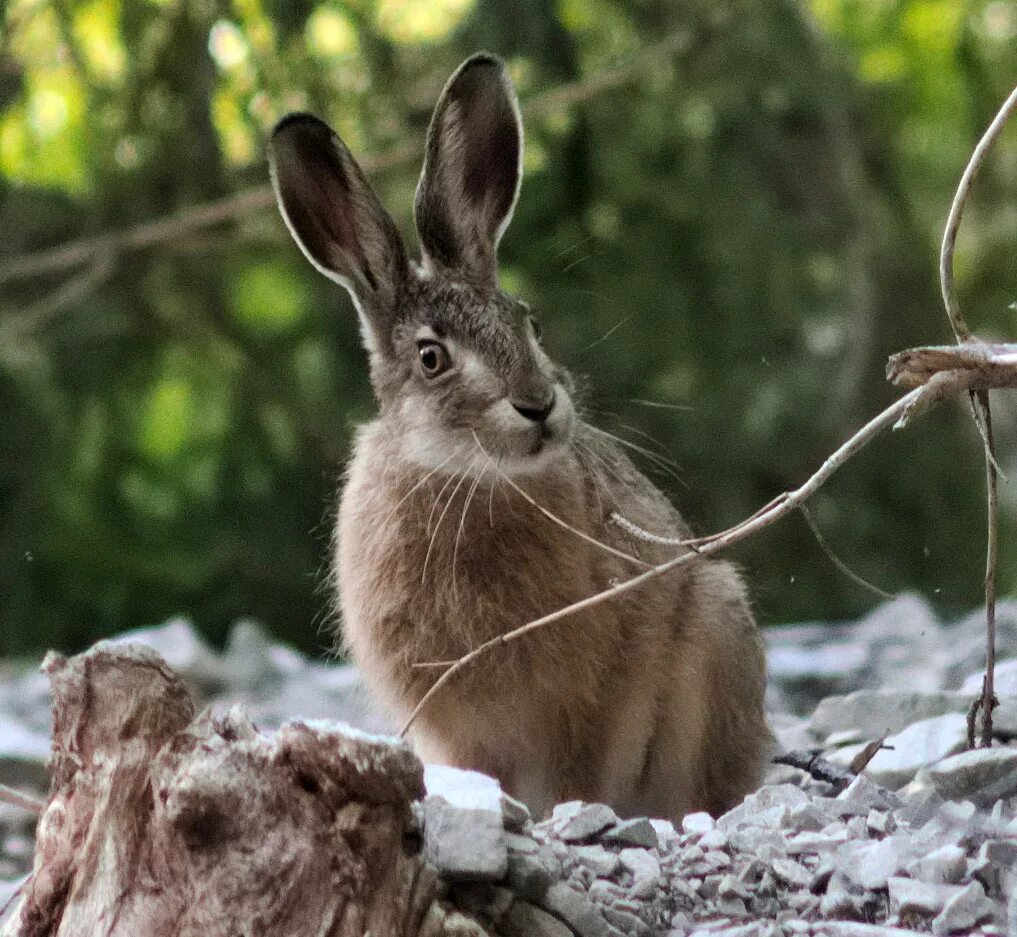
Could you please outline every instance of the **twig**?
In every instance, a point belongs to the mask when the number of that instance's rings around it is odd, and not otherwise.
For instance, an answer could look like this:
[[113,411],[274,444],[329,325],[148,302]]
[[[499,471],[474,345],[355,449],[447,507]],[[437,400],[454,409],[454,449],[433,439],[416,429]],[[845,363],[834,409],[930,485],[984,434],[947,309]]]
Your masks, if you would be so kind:
[[[201,230],[231,222],[274,205],[274,196],[270,185],[258,185],[220,199],[182,209],[167,216],[115,232],[81,239],[52,248],[20,255],[0,267],[0,285],[16,280],[68,270],[86,263],[97,254],[105,252],[122,255],[163,243],[177,240]],[[606,68],[582,79],[550,89],[529,99],[521,108],[526,118],[541,117],[584,102],[624,84],[651,64],[690,47],[693,37],[687,29],[681,29],[625,59],[613,68]],[[365,173],[378,173],[407,165],[419,156],[422,147],[416,143],[400,145],[360,161]]]
[[945,308],[957,341],[961,343],[971,340],[971,333],[960,310],[955,288],[953,269],[953,258],[958,230],[966,203],[975,177],[980,168],[986,153],[1001,132],[1005,124],[1017,108],[1017,87],[1011,93],[977,145],[958,185],[946,223],[940,256],[940,273],[941,287]]
[[980,703],[982,720],[981,727],[981,748],[992,747],[993,735],[992,712],[998,703],[994,691],[995,648],[996,642],[996,583],[998,564],[998,485],[997,470],[994,454],[994,439],[987,391],[979,391],[976,396],[980,413],[980,420],[985,430],[986,447],[987,537],[985,586],[986,616],[986,664]]
[[806,772],[816,779],[831,785],[837,794],[843,791],[854,779],[854,775],[847,770],[830,762],[822,757],[821,750],[795,750],[783,753],[773,758],[773,763],[790,766]]
[[[885,429],[898,423],[904,414],[917,415],[951,394],[971,390],[983,376],[970,371],[947,371],[920,387],[912,390],[872,419],[825,460],[820,469],[798,488],[777,497],[753,517],[726,531],[707,538],[685,541],[682,545],[688,550],[642,573],[591,596],[586,597],[487,641],[465,654],[441,674],[420,700],[400,730],[403,737],[428,703],[457,673],[493,649],[513,642],[532,632],[619,596],[677,568],[687,564],[700,555],[705,556],[718,552],[773,524],[809,498],[848,460]],[[1017,386],[1017,370],[1010,378]]]
[[860,774],[868,765],[875,756],[881,750],[894,750],[894,746],[888,746],[884,744],[888,736],[885,733],[883,736],[866,744],[855,756],[850,763],[850,770],[856,774]]
[[852,581],[882,598],[889,600],[894,599],[895,595],[879,588],[855,572],[830,548],[805,504],[799,506],[799,510],[821,549],[836,568]]
[[46,802],[0,783],[0,801],[4,802],[39,816],[45,811]]
[[[987,534],[985,589],[986,605],[986,669],[980,701],[969,715],[969,743],[974,743],[974,716],[980,706],[982,715],[982,747],[992,747],[992,711],[995,705],[994,682],[996,625],[996,581],[998,562],[998,466],[995,455],[988,390],[982,389],[971,394],[973,416],[983,442],[986,469]],[[953,260],[960,223],[975,178],[988,151],[1017,107],[1017,88],[1015,86],[976,146],[962,176],[953,200],[945,228],[940,257],[940,278],[944,305],[958,344],[970,343],[972,336],[960,308],[956,293],[953,266]]]

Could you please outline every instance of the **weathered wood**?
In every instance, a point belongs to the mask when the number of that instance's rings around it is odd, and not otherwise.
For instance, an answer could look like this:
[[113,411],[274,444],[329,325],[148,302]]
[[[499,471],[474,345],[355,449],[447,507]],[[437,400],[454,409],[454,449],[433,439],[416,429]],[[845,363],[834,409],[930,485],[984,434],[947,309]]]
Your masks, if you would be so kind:
[[39,825],[34,872],[0,937],[210,937],[314,935],[318,937],[419,937],[452,933],[453,921],[435,900],[438,879],[420,857],[411,804],[423,794],[422,764],[404,745],[315,723],[293,723],[272,734],[260,735],[242,712],[198,716],[183,683],[155,654],[143,648],[103,645],[70,660],[51,654],[44,666],[54,687],[53,789]]

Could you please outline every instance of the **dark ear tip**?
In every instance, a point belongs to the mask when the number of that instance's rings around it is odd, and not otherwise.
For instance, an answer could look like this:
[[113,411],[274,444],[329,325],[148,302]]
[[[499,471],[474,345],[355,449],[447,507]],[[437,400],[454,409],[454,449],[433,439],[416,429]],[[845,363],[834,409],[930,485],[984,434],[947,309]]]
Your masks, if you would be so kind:
[[308,130],[315,133],[332,135],[332,131],[329,125],[314,115],[304,112],[293,112],[283,117],[275,126],[270,137],[273,141],[286,132],[296,129]]
[[498,56],[485,51],[480,51],[472,55],[463,62],[456,71],[455,77],[459,77],[476,68],[486,68],[493,69],[499,76],[507,77],[507,69],[504,60]]

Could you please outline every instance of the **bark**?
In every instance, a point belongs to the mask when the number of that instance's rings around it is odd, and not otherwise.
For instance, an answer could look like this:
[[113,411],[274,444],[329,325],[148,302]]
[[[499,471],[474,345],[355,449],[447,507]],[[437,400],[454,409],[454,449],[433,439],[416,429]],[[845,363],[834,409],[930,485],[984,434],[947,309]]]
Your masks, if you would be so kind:
[[457,914],[447,914],[436,900],[438,878],[422,859],[412,806],[423,794],[422,765],[404,745],[323,724],[292,722],[274,734],[261,735],[239,709],[222,716],[198,714],[181,680],[153,653],[140,647],[104,645],[71,659],[51,654],[44,665],[55,689],[52,790],[38,829],[34,871],[0,937],[247,937],[355,937],[417,937],[484,932]]

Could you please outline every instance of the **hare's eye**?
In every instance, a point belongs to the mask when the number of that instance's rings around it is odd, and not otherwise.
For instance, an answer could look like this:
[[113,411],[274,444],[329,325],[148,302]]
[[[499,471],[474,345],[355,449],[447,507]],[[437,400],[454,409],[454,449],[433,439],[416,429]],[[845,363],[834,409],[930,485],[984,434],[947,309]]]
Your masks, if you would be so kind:
[[535,338],[538,343],[542,341],[542,329],[538,320],[533,316],[529,316],[529,322]]
[[425,341],[418,344],[418,357],[424,377],[433,378],[443,373],[450,367],[451,363],[447,350],[439,343],[431,341]]

